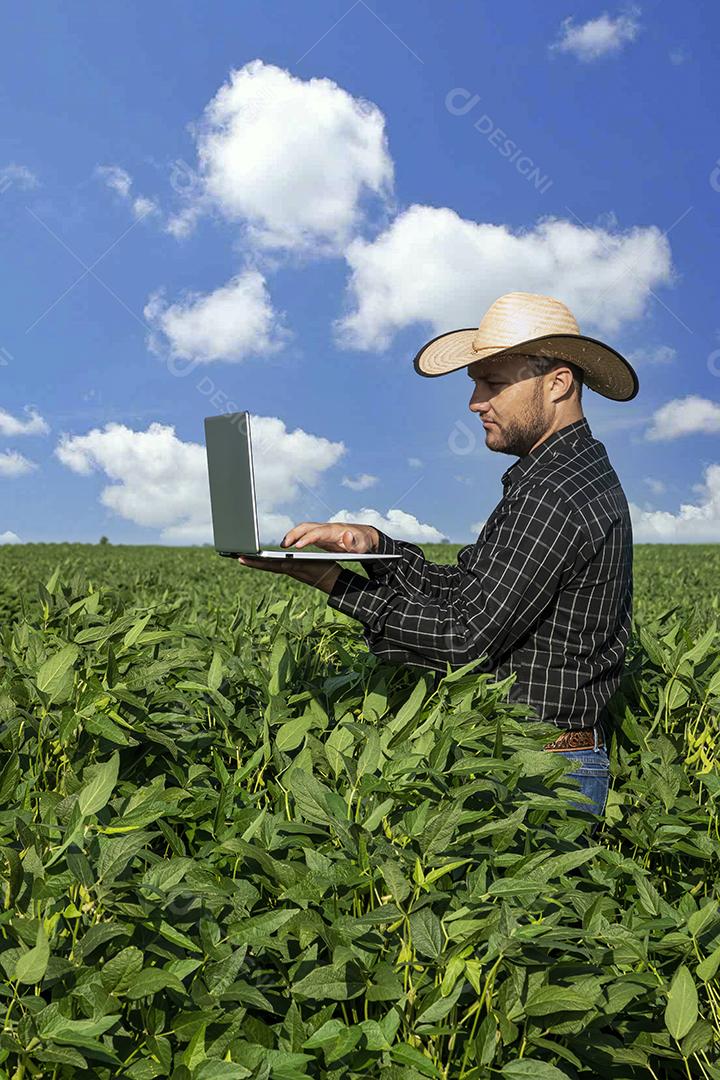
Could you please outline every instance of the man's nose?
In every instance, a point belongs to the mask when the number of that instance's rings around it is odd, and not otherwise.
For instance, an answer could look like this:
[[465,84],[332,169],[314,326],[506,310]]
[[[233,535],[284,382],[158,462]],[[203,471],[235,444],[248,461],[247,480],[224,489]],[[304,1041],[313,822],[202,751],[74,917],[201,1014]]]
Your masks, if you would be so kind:
[[481,411],[481,407],[487,399],[488,395],[483,393],[478,387],[472,393],[469,403],[469,410],[475,412]]

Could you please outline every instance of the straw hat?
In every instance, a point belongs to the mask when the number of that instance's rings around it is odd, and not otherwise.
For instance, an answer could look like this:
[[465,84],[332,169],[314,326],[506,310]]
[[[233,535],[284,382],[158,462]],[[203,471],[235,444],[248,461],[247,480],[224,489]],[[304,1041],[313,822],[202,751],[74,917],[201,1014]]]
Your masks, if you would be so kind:
[[426,343],[414,357],[414,366],[419,375],[438,376],[490,357],[501,358],[515,353],[566,360],[580,367],[584,373],[584,385],[605,397],[620,401],[632,400],[639,391],[639,383],[635,371],[619,353],[599,340],[581,334],[577,321],[567,306],[560,301],[547,296],[524,292],[510,292],[499,297],[486,312],[477,328],[460,329],[442,334]]

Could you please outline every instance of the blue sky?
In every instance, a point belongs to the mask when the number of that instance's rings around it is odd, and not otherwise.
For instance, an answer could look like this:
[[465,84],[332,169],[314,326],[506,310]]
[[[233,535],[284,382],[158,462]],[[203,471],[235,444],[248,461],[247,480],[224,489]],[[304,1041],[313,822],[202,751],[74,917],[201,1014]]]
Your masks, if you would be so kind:
[[5,7],[0,47],[3,76],[0,224],[5,267],[0,338],[0,430],[1,540],[196,543],[210,540],[202,417],[237,407],[257,416],[259,496],[266,544],[301,520],[367,520],[401,539],[470,542],[501,496],[500,475],[514,459],[489,451],[468,406],[470,383],[464,369],[433,380],[417,376],[411,360],[423,342],[443,331],[475,325],[494,298],[513,289],[552,294],[572,307],[583,331],[610,343],[633,362],[641,388],[633,402],[615,403],[586,389],[582,403],[594,434],[603,441],[631,501],[636,541],[720,541],[720,324],[716,243],[720,218],[720,135],[717,124],[716,5],[655,3],[618,7],[574,0],[560,4],[397,1],[174,3]]

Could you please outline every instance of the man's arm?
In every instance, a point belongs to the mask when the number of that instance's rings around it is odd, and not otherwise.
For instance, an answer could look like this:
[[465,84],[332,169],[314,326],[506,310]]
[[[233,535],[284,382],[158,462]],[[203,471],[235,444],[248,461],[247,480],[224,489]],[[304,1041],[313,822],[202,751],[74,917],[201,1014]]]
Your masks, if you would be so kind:
[[429,597],[421,591],[367,579],[342,567],[328,596],[329,605],[359,620],[366,628],[366,641],[372,650],[405,650],[435,663],[460,666],[485,654],[493,664],[530,630],[555,597],[556,591],[569,577],[585,543],[580,527],[571,517],[563,500],[555,493],[542,488],[524,493],[502,507],[483,543],[476,546],[465,568],[459,567],[451,588],[440,598]]
[[[292,527],[281,542],[281,546],[302,548],[314,543],[329,552],[368,554],[374,553],[400,555],[399,559],[387,560],[383,558],[363,560],[366,571],[371,579],[395,584],[406,591],[420,590],[429,595],[443,596],[457,578],[459,568],[427,562],[420,547],[408,542],[394,540],[373,526],[359,523],[350,524],[335,522],[304,522]],[[471,544],[458,554],[472,550]]]
[[[375,561],[366,560],[364,564],[368,577],[372,580],[394,586],[410,595],[415,590],[438,599],[449,596],[451,592],[460,582],[462,572],[460,565],[444,565],[427,561],[420,547],[407,541],[395,540],[374,526],[372,532],[377,535],[377,541],[373,550],[380,554],[399,554],[403,557],[399,560],[385,561],[381,560]],[[458,557],[471,549],[474,545],[469,545],[458,553]]]

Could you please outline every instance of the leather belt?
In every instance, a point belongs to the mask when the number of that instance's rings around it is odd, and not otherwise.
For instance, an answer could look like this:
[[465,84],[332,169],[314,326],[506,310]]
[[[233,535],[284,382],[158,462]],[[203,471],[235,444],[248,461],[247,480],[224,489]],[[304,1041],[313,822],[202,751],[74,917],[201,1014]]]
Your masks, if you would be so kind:
[[556,740],[544,745],[543,749],[552,752],[586,749],[595,749],[595,735],[597,730],[597,748],[604,748],[604,741],[601,729],[587,728],[564,731]]

